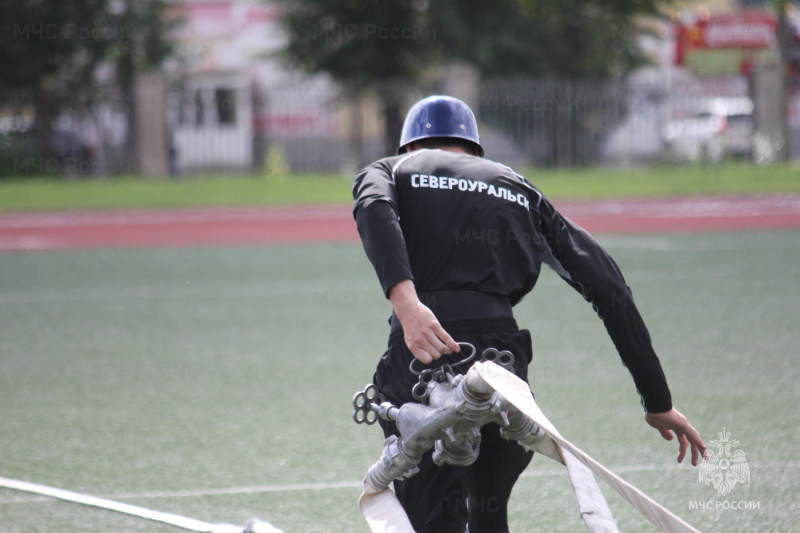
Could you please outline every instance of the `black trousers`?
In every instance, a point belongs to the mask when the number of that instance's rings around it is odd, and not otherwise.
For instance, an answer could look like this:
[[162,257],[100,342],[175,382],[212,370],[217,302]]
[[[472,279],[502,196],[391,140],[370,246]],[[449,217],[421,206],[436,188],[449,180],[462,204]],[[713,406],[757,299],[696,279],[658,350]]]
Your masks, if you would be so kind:
[[[503,533],[508,533],[507,503],[517,479],[531,461],[532,452],[526,452],[518,443],[500,438],[498,425],[492,423],[482,427],[480,455],[471,466],[434,465],[430,451],[424,455],[417,475],[394,483],[395,492],[417,533]],[[515,374],[527,381],[527,370],[532,358],[531,336],[527,330],[519,330],[513,318],[494,318],[489,319],[442,322],[442,326],[458,342],[469,342],[476,347],[478,358],[487,347],[511,351],[515,357]],[[374,382],[387,400],[397,406],[414,401],[411,391],[418,378],[409,371],[409,364],[414,357],[405,345],[402,329],[394,327],[390,336],[388,349],[381,359],[374,377]],[[449,354],[434,362],[431,366],[457,362],[463,357],[459,354]],[[400,435],[394,423],[381,421],[385,435]],[[415,368],[420,369],[425,366],[417,362]]]

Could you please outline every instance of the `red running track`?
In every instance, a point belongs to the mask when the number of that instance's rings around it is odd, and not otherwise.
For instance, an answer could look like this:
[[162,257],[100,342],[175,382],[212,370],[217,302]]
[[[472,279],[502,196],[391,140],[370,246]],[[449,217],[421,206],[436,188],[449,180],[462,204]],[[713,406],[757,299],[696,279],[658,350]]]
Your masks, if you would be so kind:
[[[356,241],[358,237],[349,205],[332,207],[230,208],[119,211],[47,212],[0,214],[0,251],[114,247],[203,246],[233,244],[261,244],[315,242]],[[744,197],[705,197],[678,199],[612,200],[568,202],[553,202],[562,213],[593,233],[648,233],[787,229],[800,227],[800,194]]]

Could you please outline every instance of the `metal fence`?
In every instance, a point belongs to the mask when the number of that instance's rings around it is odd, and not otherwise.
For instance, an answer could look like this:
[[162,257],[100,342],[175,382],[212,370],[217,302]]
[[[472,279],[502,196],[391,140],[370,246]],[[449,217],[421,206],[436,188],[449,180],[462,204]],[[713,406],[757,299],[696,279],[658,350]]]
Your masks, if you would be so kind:
[[608,134],[609,126],[621,120],[625,112],[626,88],[621,84],[587,81],[512,79],[486,80],[480,85],[478,115],[483,126],[483,135],[487,156],[499,159],[515,158],[519,164],[543,166],[583,166],[597,164],[601,158],[601,148],[604,136]]
[[787,115],[780,96],[783,79],[768,72],[749,79],[739,76],[709,79],[699,79],[657,72],[650,76],[630,79],[626,82],[599,82],[556,80],[491,80],[480,84],[480,117],[486,138],[488,155],[498,154],[522,165],[547,166],[625,166],[630,165],[718,163],[730,160],[769,162],[780,159],[782,149],[791,158],[800,157],[800,116],[796,113]]
[[[664,163],[717,163],[731,159],[747,160],[770,156],[759,150],[754,117],[756,109],[749,95],[748,81],[742,78],[701,82],[693,79],[643,79],[620,82],[577,81],[548,79],[507,78],[486,80],[480,83],[477,102],[472,103],[479,118],[482,140],[488,157],[516,166],[555,166],[559,167],[641,165]],[[374,98],[332,93],[329,87],[299,84],[291,86],[264,88],[253,94],[253,154],[249,166],[255,169],[263,168],[265,161],[277,155],[291,170],[299,172],[350,172],[360,165],[384,154],[383,127],[378,104]],[[409,94],[409,105],[416,99]]]
[[[781,143],[760,137],[756,122],[758,107],[750,97],[753,85],[743,78],[699,82],[693,78],[650,78],[611,82],[516,78],[482,80],[477,89],[477,101],[471,103],[478,116],[486,156],[516,167],[549,166],[647,165],[665,162],[686,163],[716,163],[730,159],[771,160]],[[247,173],[286,169],[296,172],[352,172],[365,163],[385,155],[381,106],[373,94],[354,95],[332,89],[331,83],[308,81],[269,86],[235,83],[220,76],[214,83],[172,90],[167,96],[168,152],[171,174],[192,175],[216,172]],[[79,169],[102,175],[127,166],[113,163],[126,158],[120,135],[99,135],[103,145],[92,164],[82,162]],[[800,117],[792,116],[784,142],[800,142]],[[122,115],[110,113],[105,128],[125,132]],[[20,149],[6,133],[0,148],[0,154],[10,146]],[[423,91],[408,91],[408,106],[414,101]],[[797,144],[788,146],[793,157],[800,156]],[[14,163],[25,160],[15,151]]]

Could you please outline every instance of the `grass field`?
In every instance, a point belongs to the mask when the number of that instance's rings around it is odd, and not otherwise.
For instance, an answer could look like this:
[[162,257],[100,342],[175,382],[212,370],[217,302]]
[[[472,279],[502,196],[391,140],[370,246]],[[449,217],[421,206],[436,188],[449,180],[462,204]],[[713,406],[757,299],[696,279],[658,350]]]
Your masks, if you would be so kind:
[[[188,207],[303,204],[341,204],[351,202],[352,176],[334,175],[296,175],[281,179],[266,179],[262,176],[236,177],[212,176],[201,178],[162,180],[136,178],[88,179],[74,181],[35,179],[12,181],[0,181],[0,211]],[[636,197],[772,193],[800,191],[800,167],[791,164],[764,166],[733,164],[714,166],[669,166],[644,169],[530,169],[524,172],[525,176],[553,199],[582,199]]]
[[[57,486],[208,521],[240,524],[257,515],[289,533],[367,532],[356,505],[359,480],[383,450],[379,429],[355,425],[350,418],[350,400],[368,381],[385,344],[388,309],[359,244],[342,244],[164,249],[59,251],[0,254],[0,476]],[[539,404],[567,438],[701,530],[751,533],[800,531],[800,461],[797,453],[800,392],[798,344],[800,233],[784,232],[599,237],[621,264],[648,324],[672,386],[676,406],[689,416],[708,442],[726,427],[746,454],[751,478],[725,496],[698,481],[698,470],[675,464],[677,449],[644,424],[633,385],[590,306],[553,274],[546,271],[535,291],[517,309],[518,322],[533,331],[535,358],[530,374]],[[3,533],[174,532],[178,529],[119,514],[0,489],[0,529]],[[552,533],[583,531],[564,470],[547,458],[537,457],[518,485],[512,500],[512,531]],[[607,487],[603,488],[623,531],[642,533],[656,530]],[[748,509],[730,508],[730,502],[751,502]],[[727,501],[728,508],[706,508]]]

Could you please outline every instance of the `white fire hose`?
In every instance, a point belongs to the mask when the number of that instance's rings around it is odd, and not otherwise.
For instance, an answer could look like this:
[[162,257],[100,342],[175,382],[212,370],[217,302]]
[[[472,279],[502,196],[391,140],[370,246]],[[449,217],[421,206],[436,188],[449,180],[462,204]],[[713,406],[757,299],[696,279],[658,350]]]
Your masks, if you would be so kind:
[[[591,533],[618,533],[617,524],[597,483],[595,475],[607,483],[644,516],[666,533],[700,533],[696,529],[609,470],[562,436],[537,405],[527,384],[508,370],[486,358],[484,353],[484,360],[476,362],[464,376],[450,376],[438,381],[430,380],[426,386],[430,407],[425,412],[419,404],[405,404],[399,409],[387,403],[377,403],[381,398],[376,391],[367,394],[356,408],[362,411],[362,420],[355,416],[357,422],[373,423],[366,415],[368,408],[385,420],[396,420],[401,437],[388,439],[382,458],[367,473],[359,506],[373,533],[415,533],[411,523],[389,484],[412,471],[422,452],[429,450],[431,441],[441,439],[447,434],[452,442],[454,433],[468,440],[468,424],[463,423],[464,418],[472,418],[473,425],[495,420],[506,430],[506,437],[516,439],[524,446],[565,464],[575,494],[582,519]],[[527,436],[520,431],[520,416],[534,423]],[[448,462],[446,445],[440,462]],[[415,396],[423,396],[421,391],[415,389]],[[441,452],[442,446],[437,443],[437,450]]]

